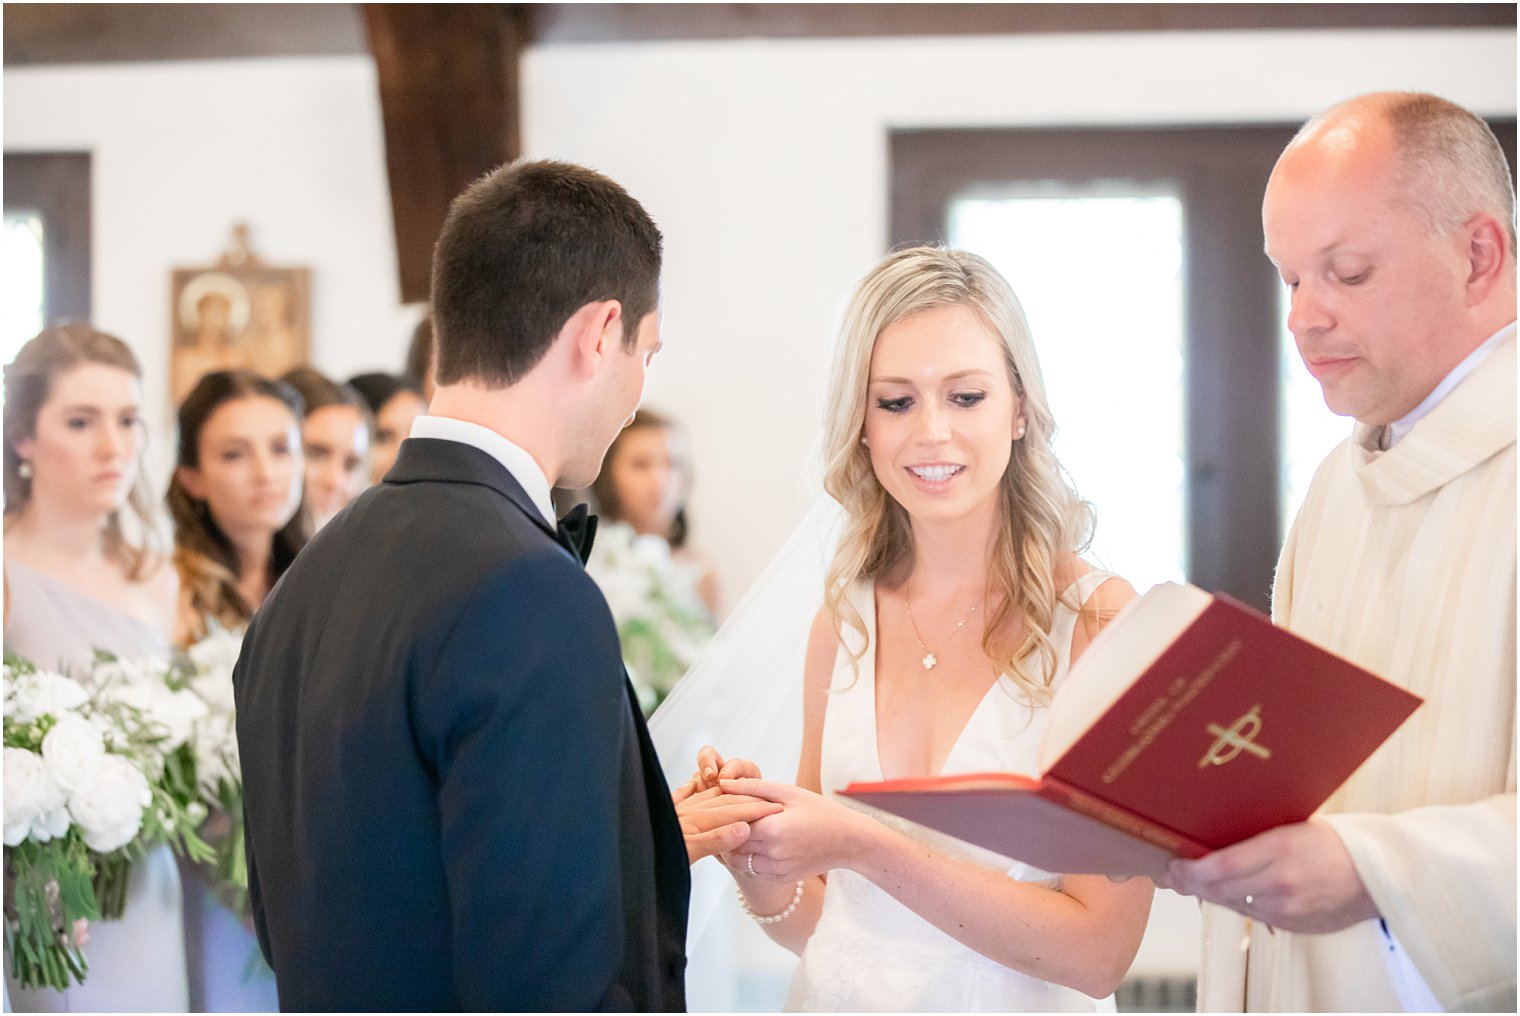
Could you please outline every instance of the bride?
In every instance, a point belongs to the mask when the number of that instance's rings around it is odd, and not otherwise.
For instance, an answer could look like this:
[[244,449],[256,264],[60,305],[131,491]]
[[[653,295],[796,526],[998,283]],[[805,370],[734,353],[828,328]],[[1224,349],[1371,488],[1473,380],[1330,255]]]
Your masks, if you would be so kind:
[[695,780],[780,803],[785,810],[754,823],[747,841],[723,857],[747,910],[771,937],[802,957],[786,1003],[789,1010],[1091,1011],[1106,1007],[1138,950],[1152,895],[1151,882],[1045,872],[897,819],[854,806],[830,793],[849,783],[987,771],[1035,772],[1037,745],[1052,693],[1103,623],[1135,595],[1127,583],[1081,560],[1092,526],[1091,509],[1072,491],[1050,449],[1054,426],[1022,308],[1005,280],[977,255],[918,247],[893,254],[861,281],[847,313],[827,404],[824,487],[843,508],[842,528],[808,640],[803,670],[801,759],[796,785],[727,776],[757,774],[757,765],[703,749]]

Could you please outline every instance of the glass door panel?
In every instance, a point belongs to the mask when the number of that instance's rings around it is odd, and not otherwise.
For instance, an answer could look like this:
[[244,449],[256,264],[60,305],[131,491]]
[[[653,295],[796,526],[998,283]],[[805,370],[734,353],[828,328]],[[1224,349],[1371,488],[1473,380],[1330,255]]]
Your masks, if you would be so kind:
[[1184,370],[1183,205],[1175,194],[1129,188],[1055,187],[1037,183],[953,200],[949,212],[949,244],[987,257],[1012,284],[1028,315],[1057,427],[1054,449],[1082,496],[1094,504],[1098,522],[1091,557],[1129,579],[1141,591],[1161,581],[1182,581],[1186,573]]

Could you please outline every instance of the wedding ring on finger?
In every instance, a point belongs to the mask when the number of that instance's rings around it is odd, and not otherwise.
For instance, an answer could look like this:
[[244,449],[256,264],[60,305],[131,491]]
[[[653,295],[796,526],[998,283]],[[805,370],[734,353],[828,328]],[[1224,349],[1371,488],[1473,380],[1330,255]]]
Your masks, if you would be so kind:
[[753,878],[758,878],[758,874],[753,863],[754,853],[750,853],[746,855],[746,865],[749,875]]

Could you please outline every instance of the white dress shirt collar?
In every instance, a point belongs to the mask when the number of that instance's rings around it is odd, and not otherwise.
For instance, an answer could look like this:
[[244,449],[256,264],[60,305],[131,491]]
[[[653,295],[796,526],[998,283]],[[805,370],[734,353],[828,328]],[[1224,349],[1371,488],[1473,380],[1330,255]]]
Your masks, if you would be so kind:
[[450,440],[475,447],[489,454],[503,465],[524,490],[552,529],[556,523],[550,492],[550,484],[543,470],[528,452],[499,433],[478,424],[437,415],[421,415],[414,420],[409,437]]
[[1511,322],[1486,340],[1459,363],[1411,413],[1387,426],[1384,431],[1381,444],[1384,451],[1392,447],[1408,433],[1418,421],[1427,415],[1499,345],[1516,333],[1516,322]]

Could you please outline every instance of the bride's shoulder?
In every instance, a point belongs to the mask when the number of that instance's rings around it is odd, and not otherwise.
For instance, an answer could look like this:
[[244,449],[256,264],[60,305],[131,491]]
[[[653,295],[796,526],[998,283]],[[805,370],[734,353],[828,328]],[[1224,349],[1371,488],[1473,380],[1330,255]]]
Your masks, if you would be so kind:
[[1126,601],[1135,595],[1133,588],[1122,576],[1099,568],[1073,552],[1058,560],[1053,571],[1054,587],[1058,590],[1071,590],[1082,602],[1106,602],[1118,596]]
[[1074,660],[1109,621],[1137,596],[1136,590],[1123,577],[1097,568],[1073,554],[1056,569],[1057,588],[1074,590],[1078,602],[1070,605],[1077,611],[1077,622],[1074,627],[1071,651]]
[[1081,578],[1097,569],[1075,552],[1069,552],[1055,559],[1053,571],[1054,586],[1058,590],[1066,590],[1072,588]]

